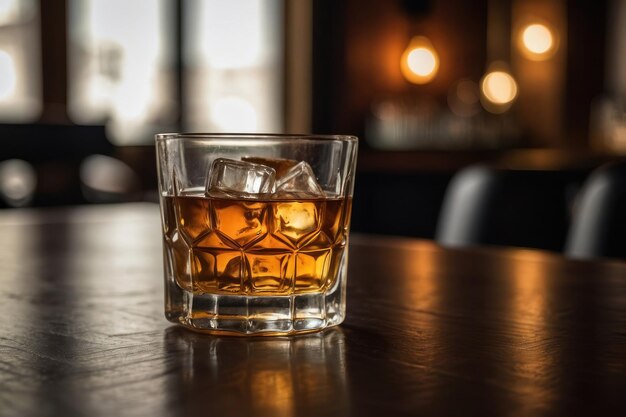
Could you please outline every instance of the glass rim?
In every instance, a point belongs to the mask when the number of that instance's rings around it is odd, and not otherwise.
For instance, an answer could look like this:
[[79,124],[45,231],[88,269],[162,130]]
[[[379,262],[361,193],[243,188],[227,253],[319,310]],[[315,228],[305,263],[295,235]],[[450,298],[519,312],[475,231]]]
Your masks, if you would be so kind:
[[358,142],[358,137],[351,135],[314,134],[299,134],[277,133],[202,133],[198,132],[180,133],[173,133],[161,133],[155,134],[155,141],[174,140],[222,140],[226,139],[265,140],[269,139],[274,140],[296,140],[300,141],[333,140],[337,140],[347,142]]

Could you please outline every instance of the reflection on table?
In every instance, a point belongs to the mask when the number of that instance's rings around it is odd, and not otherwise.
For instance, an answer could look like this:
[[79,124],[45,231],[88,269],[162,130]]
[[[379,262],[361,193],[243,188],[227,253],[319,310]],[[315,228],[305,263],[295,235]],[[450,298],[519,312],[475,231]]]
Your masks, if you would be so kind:
[[450,249],[422,240],[353,234],[351,238],[346,321],[337,329],[297,337],[265,338],[212,337],[172,326],[163,318],[162,249],[158,206],[152,203],[0,212],[0,368],[0,410],[7,416],[73,415],[104,416],[127,414],[161,416],[198,414],[291,416],[458,415],[511,414],[523,416],[616,414],[626,407],[623,389],[626,384],[626,263],[619,261],[575,261],[543,251],[514,249]]
[[341,329],[330,329],[325,332],[294,337],[264,338],[222,337],[209,337],[176,327],[169,327],[165,333],[166,355],[176,357],[175,377],[171,381],[171,390],[182,408],[183,414],[200,412],[210,404],[210,409],[220,412],[232,411],[235,404],[239,415],[261,415],[284,416],[323,413],[324,409],[320,404],[332,404],[337,411],[345,415],[350,414],[350,398],[347,380],[345,354],[345,337]]

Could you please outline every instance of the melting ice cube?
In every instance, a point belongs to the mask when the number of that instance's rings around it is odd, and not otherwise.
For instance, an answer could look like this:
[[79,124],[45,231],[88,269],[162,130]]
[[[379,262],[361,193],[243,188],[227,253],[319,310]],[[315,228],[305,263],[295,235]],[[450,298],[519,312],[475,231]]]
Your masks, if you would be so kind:
[[323,197],[325,196],[324,192],[318,183],[311,167],[307,162],[301,161],[289,169],[281,176],[276,179],[276,195],[280,197],[285,195],[308,198]]
[[297,160],[275,158],[259,157],[255,157],[249,156],[247,157],[241,157],[242,161],[246,161],[271,167],[276,171],[276,177],[278,178],[284,176],[288,170],[298,164]]
[[213,162],[208,179],[206,190],[207,194],[214,196],[221,196],[225,195],[230,197],[249,198],[257,198],[267,194],[271,194],[275,189],[276,171],[272,168],[268,166],[251,162],[234,160],[222,158],[218,158]]

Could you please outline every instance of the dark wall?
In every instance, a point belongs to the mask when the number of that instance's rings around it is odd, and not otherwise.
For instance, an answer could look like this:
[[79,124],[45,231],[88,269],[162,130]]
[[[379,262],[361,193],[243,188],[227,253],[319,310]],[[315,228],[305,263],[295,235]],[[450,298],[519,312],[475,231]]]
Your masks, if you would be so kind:
[[[412,15],[408,13],[400,0],[382,1],[368,1],[348,0],[344,1],[314,1],[314,131],[363,134],[363,123],[373,101],[392,96],[404,96],[427,95],[445,104],[449,86],[456,80],[466,77],[479,79],[485,68],[486,50],[486,0],[468,1],[431,1],[429,10],[422,14]],[[432,82],[426,85],[413,85],[405,80],[400,71],[400,59],[411,38],[417,35],[428,36],[439,55],[441,63],[438,74]]]
[[[434,0],[422,2],[431,5],[426,13],[411,16],[403,6],[404,0],[374,1],[345,0],[341,1],[320,0],[314,2],[313,131],[329,133],[348,133],[363,136],[365,123],[373,102],[382,98],[397,97],[431,97],[445,106],[448,89],[454,81],[466,77],[478,81],[486,70],[488,0]],[[565,88],[556,102],[563,104],[563,120],[552,121],[560,125],[553,136],[540,141],[527,140],[527,144],[544,146],[587,147],[589,139],[589,117],[593,100],[603,93],[605,80],[607,5],[609,0],[585,1],[566,0],[564,8],[565,12],[566,32],[562,40],[566,50]],[[425,35],[430,39],[440,58],[440,69],[433,81],[425,85],[412,85],[403,78],[400,71],[400,56],[413,35]]]
[[569,0],[567,12],[567,30],[568,42],[565,121],[569,142],[574,146],[587,146],[589,135],[589,119],[592,102],[604,91],[605,83],[605,58],[607,51],[606,46],[607,0],[582,1],[578,0]]

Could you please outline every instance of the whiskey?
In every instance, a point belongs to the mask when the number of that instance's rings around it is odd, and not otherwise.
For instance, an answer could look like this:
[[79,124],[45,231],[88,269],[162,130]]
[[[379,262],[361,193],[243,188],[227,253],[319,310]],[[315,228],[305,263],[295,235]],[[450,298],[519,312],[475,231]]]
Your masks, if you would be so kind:
[[219,198],[208,196],[164,197],[163,211],[165,247],[171,261],[172,272],[179,287],[198,295],[206,294],[257,295],[274,296],[322,292],[332,287],[338,276],[348,234],[351,199],[336,198],[288,199],[249,199]]

